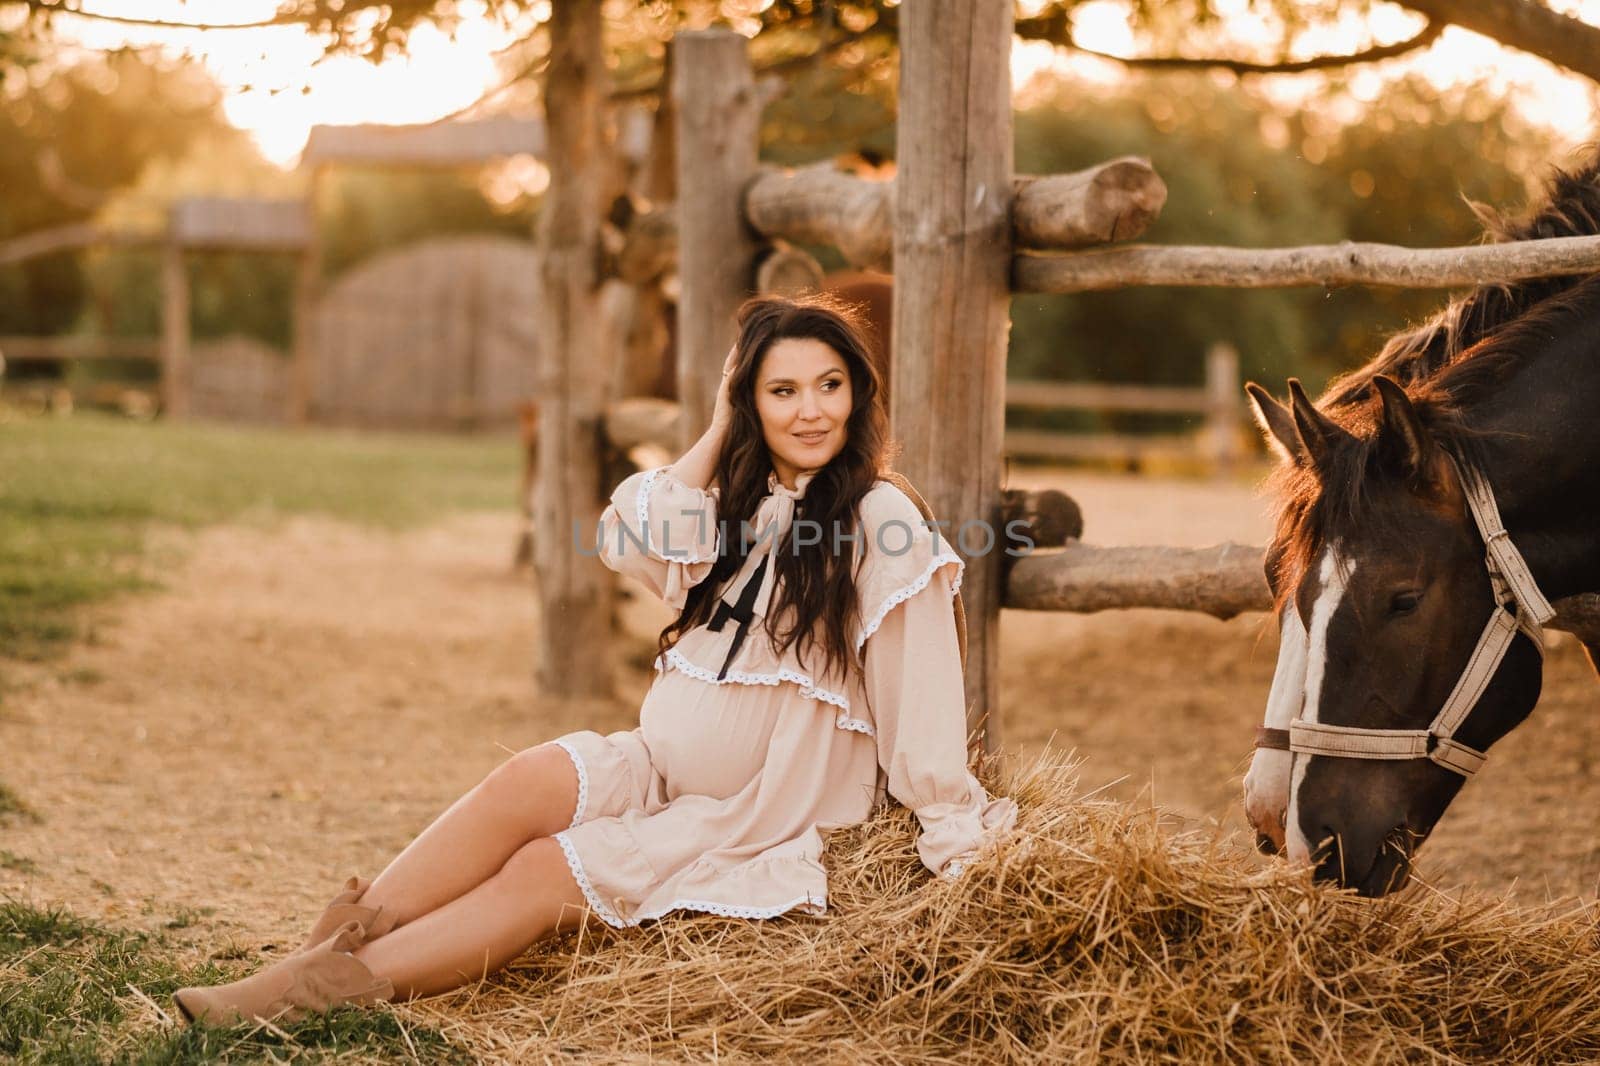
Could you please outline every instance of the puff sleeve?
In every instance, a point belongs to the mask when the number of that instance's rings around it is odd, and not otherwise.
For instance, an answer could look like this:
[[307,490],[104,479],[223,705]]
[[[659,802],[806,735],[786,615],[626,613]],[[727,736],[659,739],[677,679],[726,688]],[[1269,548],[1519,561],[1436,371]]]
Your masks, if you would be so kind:
[[688,590],[709,576],[718,554],[718,490],[703,490],[686,485],[664,467],[631,475],[618,486],[600,519],[598,551],[603,563],[614,571],[642,582],[668,605],[681,610],[686,601]]
[[[889,794],[914,812],[922,829],[916,846],[923,863],[937,875],[959,877],[966,861],[987,850],[1016,823],[1016,806],[1010,798],[990,798],[968,768],[964,686],[951,601],[959,584],[962,564],[948,544],[939,544],[924,527],[898,557],[878,559],[878,573],[862,584],[872,598],[865,599],[863,678],[876,729],[879,762]],[[896,492],[920,523],[910,501]]]

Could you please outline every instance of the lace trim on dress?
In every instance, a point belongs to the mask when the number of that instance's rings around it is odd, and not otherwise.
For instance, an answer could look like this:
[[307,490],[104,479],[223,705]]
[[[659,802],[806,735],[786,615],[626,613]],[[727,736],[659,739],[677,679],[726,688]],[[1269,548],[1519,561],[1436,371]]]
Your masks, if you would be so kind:
[[607,924],[616,928],[624,928],[630,924],[602,901],[589,879],[577,854],[576,850],[564,831],[553,836],[561,847],[569,869],[590,907]]
[[818,900],[808,894],[791,901],[765,908],[730,905],[707,901],[689,900],[679,900],[663,907],[637,916],[631,924],[658,918],[675,910],[687,910],[729,917],[760,919],[773,918],[798,908],[812,915],[820,915],[826,912],[826,900]]
[[[660,550],[653,550],[649,524],[649,500],[655,481],[663,474],[670,478],[669,467],[659,467],[646,472],[639,489],[636,504],[636,514],[639,536],[644,539],[646,552],[666,562],[689,565],[717,561],[720,552],[714,547],[710,554],[703,556],[691,553],[665,554]],[[668,545],[662,544],[664,550]]]
[[564,740],[556,740],[552,742],[565,751],[576,769],[578,786],[575,810],[569,828],[575,828],[583,822],[586,811],[588,795],[588,775],[586,766],[574,748]]
[[951,587],[952,598],[959,591],[964,570],[964,564],[960,557],[952,552],[943,552],[933,558],[924,571],[917,579],[893,593],[880,605],[874,616],[863,628],[856,642],[856,651],[860,650],[865,643],[878,629],[891,610],[926,588],[935,573],[943,566],[953,562],[957,564],[957,571]]
[[958,880],[966,873],[969,864],[978,860],[981,856],[979,849],[970,849],[961,853],[946,863],[941,875],[945,879],[953,881]]
[[555,835],[571,872],[590,907],[605,923],[615,928],[635,927],[644,921],[656,919],[676,910],[687,910],[729,917],[760,919],[771,918],[799,908],[812,915],[820,915],[826,912],[826,898],[817,899],[808,894],[785,903],[767,907],[749,907],[690,899],[678,900],[662,907],[627,918],[621,916],[601,899],[587,875],[575,848],[562,831]]
[[[720,679],[714,672],[692,663],[676,649],[670,649],[665,656],[666,665],[698,680],[713,684],[756,684],[774,686],[787,682],[799,686],[802,698],[811,698],[840,708],[834,724],[838,728],[874,736],[876,732],[868,721],[851,716],[848,697],[816,686],[811,678],[797,671],[781,668],[775,673],[765,674],[730,672]],[[663,670],[662,660],[658,658],[656,665],[657,670]]]
[[668,468],[660,467],[646,472],[640,486],[636,501],[636,508],[637,528],[641,536],[648,536],[649,520],[648,501],[654,483],[658,476]]

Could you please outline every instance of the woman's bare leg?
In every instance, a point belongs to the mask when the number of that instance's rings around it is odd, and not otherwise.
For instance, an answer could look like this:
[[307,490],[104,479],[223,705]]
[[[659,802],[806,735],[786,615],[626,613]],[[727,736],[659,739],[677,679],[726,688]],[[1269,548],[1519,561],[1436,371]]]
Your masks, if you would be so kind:
[[357,950],[354,954],[378,977],[392,980],[398,998],[445,992],[498,971],[538,940],[580,921],[585,902],[556,841],[545,837],[526,844],[509,857],[496,873],[460,896]]
[[[469,893],[505,869],[523,846],[570,827],[574,815],[578,789],[577,772],[565,750],[548,743],[521,751],[500,765],[436,819],[389,864],[360,899],[362,906],[381,907],[402,927]],[[570,880],[563,863],[561,873]]]

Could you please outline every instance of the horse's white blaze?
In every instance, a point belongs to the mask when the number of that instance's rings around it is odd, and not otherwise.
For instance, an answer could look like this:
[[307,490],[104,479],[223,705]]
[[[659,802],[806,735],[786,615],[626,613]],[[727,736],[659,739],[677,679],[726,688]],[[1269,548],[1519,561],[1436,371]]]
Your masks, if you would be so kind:
[[[1251,824],[1281,849],[1284,845],[1284,827],[1289,796],[1292,757],[1289,751],[1258,748],[1253,755],[1244,783],[1246,813]],[[1264,715],[1264,725],[1268,728],[1287,729],[1298,713],[1304,700],[1308,650],[1306,630],[1294,605],[1290,603],[1283,611],[1277,664]]]
[[[1345,562],[1332,547],[1325,551],[1319,567],[1320,592],[1312,608],[1307,640],[1307,652],[1301,718],[1310,724],[1318,721],[1319,703],[1326,671],[1328,630],[1354,569],[1354,564]],[[1287,814],[1286,843],[1288,855],[1296,861],[1309,861],[1314,842],[1306,839],[1299,825],[1298,798],[1310,758],[1301,755],[1293,760]]]

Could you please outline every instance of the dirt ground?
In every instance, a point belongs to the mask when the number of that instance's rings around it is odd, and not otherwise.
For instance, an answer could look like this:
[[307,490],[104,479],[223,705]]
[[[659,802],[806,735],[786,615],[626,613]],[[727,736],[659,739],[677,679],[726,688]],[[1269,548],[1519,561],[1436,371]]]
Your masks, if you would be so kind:
[[[509,752],[576,728],[629,728],[647,683],[648,635],[659,605],[633,603],[618,701],[558,707],[533,691],[530,655],[538,626],[531,589],[507,569],[518,520],[510,513],[455,518],[421,531],[387,533],[302,518],[272,530],[222,527],[183,541],[182,564],[165,574],[166,592],[125,600],[101,612],[93,639],[52,664],[6,666],[9,687],[0,706],[0,778],[39,813],[40,821],[0,821],[0,849],[32,862],[0,864],[0,896],[63,903],[82,914],[128,926],[179,926],[196,950],[254,950],[295,935],[349,872],[375,873],[417,830]],[[1197,825],[1240,826],[1239,786],[1273,669],[1277,639],[1260,615],[1230,621],[1133,610],[1086,617],[1008,612],[1002,621],[1003,744],[1029,752],[1050,741],[1086,756],[1085,780],[1133,802],[1156,802]],[[1595,894],[1600,877],[1600,692],[1575,641],[1558,638],[1549,660],[1544,698],[1533,719],[1500,747],[1423,852],[1422,874],[1437,887],[1510,891],[1526,902]],[[1268,531],[1263,502],[1246,487],[1023,472],[1012,484],[1063,486],[1080,500],[1088,540],[1103,543],[1262,543]]]

